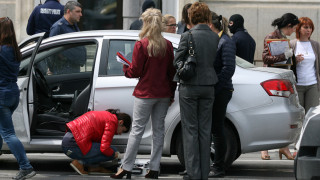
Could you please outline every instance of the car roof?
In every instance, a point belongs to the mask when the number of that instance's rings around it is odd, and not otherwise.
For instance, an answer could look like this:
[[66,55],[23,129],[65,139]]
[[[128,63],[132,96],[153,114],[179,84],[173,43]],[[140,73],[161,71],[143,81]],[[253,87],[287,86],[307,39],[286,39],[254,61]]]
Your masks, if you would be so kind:
[[[136,37],[138,40],[140,31],[136,30],[92,30],[90,31],[83,31],[63,34],[51,37],[48,38],[43,40],[43,43],[48,43],[46,42],[54,41],[59,39],[78,38],[94,37],[113,36],[113,37],[117,36],[122,37],[120,36],[132,37]],[[170,41],[177,47],[179,43],[180,39],[180,35],[178,34],[168,33],[162,32],[163,36]],[[40,33],[32,36],[22,41],[25,42],[32,38],[39,37],[43,36],[43,33]],[[34,46],[36,45],[34,44],[27,48]]]

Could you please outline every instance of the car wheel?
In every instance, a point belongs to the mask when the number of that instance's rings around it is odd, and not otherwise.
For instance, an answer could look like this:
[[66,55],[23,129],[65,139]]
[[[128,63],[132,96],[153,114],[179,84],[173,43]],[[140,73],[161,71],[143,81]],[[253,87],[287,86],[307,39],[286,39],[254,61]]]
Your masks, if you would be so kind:
[[[235,160],[240,156],[236,155],[238,154],[238,148],[237,137],[232,129],[230,125],[226,124],[225,125],[225,134],[227,147],[226,151],[225,160],[225,167],[226,169],[230,167]],[[211,148],[211,160],[213,161],[215,153],[214,148],[214,144],[212,141]]]
[[[227,145],[227,147],[225,159],[225,165],[226,169],[231,166],[232,163],[236,160],[238,151],[238,147],[237,138],[235,134],[230,126],[226,124],[225,127],[225,133]],[[180,130],[177,135],[176,144],[176,148],[177,156],[182,166],[184,166],[185,165],[183,148],[182,137],[182,133]],[[211,158],[213,161],[214,155],[214,145],[212,141],[211,152]]]

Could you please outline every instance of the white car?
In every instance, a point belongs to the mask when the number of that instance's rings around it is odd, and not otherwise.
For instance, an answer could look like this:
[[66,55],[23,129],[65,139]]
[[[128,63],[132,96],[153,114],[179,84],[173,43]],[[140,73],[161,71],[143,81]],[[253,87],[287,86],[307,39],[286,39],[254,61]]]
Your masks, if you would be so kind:
[[[138,35],[139,31],[111,30],[107,31],[93,31],[65,34],[46,39],[37,44],[25,45],[36,40],[31,38],[23,43],[24,48],[22,49],[23,59],[21,63],[18,81],[20,92],[20,103],[13,116],[16,133],[28,152],[61,152],[61,141],[65,131],[65,123],[88,111],[116,108],[132,116],[133,104],[133,98],[132,93],[139,79],[129,79],[124,76],[122,69],[122,64],[116,61],[116,51],[122,51],[130,60],[135,42],[139,39]],[[243,153],[284,147],[292,143],[301,126],[301,122],[304,117],[304,109],[299,105],[293,72],[289,70],[261,67],[256,67],[237,57],[237,64],[235,73],[233,77],[234,91],[233,96],[227,108],[226,123],[227,150],[226,161],[227,167]],[[165,134],[163,152],[163,156],[177,155],[181,163],[184,164],[183,155],[178,93],[176,90],[175,101],[169,108],[165,121]],[[140,154],[150,153],[152,135],[150,122],[146,127],[139,149]],[[113,143],[122,153],[125,149],[129,133],[119,136],[115,136]],[[163,33],[164,37],[171,41],[175,49],[179,46],[180,35]],[[3,150],[9,150],[5,146]]]

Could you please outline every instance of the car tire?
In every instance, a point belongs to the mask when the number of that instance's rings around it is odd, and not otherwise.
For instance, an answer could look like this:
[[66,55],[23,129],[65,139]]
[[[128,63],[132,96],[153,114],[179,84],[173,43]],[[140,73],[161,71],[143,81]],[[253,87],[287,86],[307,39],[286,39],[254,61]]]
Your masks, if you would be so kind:
[[[227,145],[227,147],[225,159],[225,167],[226,169],[230,167],[232,163],[236,160],[238,152],[238,145],[237,138],[234,132],[230,126],[226,124],[225,127],[225,133]],[[180,130],[177,135],[176,144],[176,148],[177,156],[182,166],[186,165],[185,164],[184,157],[183,145],[182,138],[182,133]],[[212,151],[211,154],[211,160],[213,160],[214,156],[214,151]]]
[[[225,169],[228,169],[237,158],[238,150],[238,146],[237,137],[234,132],[230,125],[226,124],[225,125],[225,134],[227,147],[226,151],[225,160]],[[211,158],[213,161],[214,153],[214,152],[212,152],[211,155],[212,158]]]

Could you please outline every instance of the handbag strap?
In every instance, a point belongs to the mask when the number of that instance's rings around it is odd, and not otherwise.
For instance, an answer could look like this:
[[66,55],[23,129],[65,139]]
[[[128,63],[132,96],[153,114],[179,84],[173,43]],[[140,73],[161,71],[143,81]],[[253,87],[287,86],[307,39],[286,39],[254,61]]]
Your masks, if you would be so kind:
[[188,52],[190,56],[195,56],[194,47],[194,43],[192,34],[190,30],[189,29],[188,38],[188,44],[189,48]]

